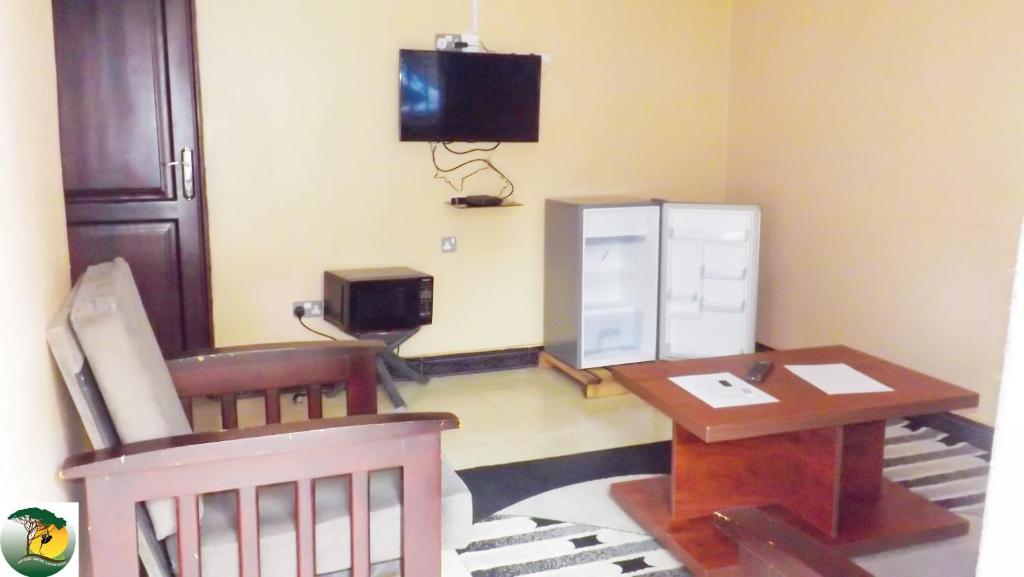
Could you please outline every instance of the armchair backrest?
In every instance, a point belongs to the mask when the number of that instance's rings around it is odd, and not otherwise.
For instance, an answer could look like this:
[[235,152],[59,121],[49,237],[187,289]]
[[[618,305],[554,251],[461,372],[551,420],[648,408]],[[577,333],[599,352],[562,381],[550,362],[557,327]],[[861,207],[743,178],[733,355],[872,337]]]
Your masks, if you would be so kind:
[[[78,281],[70,312],[70,322],[98,385],[117,434],[122,442],[129,443],[189,434],[192,430],[181,406],[170,375],[145,311],[129,266],[122,258],[90,266]],[[176,531],[176,511],[172,499],[163,499],[146,502],[157,539],[164,539]]]
[[[123,297],[116,299],[107,299],[103,314],[121,314],[117,311],[131,310],[130,296],[139,297],[126,262],[118,258],[114,263],[107,263],[90,268],[75,285],[49,324],[46,331],[48,344],[92,446],[96,451],[120,445],[123,439],[109,410],[106,396],[121,397],[119,389],[129,389],[134,386],[132,373],[122,373],[111,369],[109,359],[104,358],[100,364],[104,369],[106,394],[94,375],[91,361],[74,327],[75,307],[79,304],[79,315],[89,323],[94,323],[96,308],[103,299],[96,291],[96,283],[110,285],[111,273],[116,273],[122,283],[126,280],[131,281],[129,290],[121,285]],[[164,508],[163,528],[158,534],[150,514],[154,507],[137,506],[137,514],[139,554],[149,576],[156,577],[172,577],[171,566],[159,539],[174,531],[173,501],[167,500],[165,504],[155,506],[157,512]],[[111,342],[103,343],[105,339],[97,334],[101,329],[86,330],[92,349],[106,346],[115,349],[119,343]],[[84,313],[81,305],[87,298],[89,305]],[[191,432],[187,427],[178,434]],[[144,327],[152,334],[147,321]],[[127,307],[118,301],[128,301]],[[140,298],[137,311],[142,309]],[[171,524],[167,526],[167,513]],[[144,335],[141,344],[145,346]]]

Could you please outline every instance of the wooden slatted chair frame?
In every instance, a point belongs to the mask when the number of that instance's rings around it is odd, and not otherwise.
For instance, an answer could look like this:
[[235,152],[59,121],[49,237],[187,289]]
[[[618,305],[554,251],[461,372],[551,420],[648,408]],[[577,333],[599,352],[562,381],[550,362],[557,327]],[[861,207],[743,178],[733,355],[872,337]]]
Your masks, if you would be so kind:
[[[377,415],[375,357],[384,346],[380,341],[316,342],[211,349],[168,360],[167,366],[190,423],[194,398],[209,397],[220,399],[223,429],[121,445],[88,363],[67,320],[72,294],[47,331],[52,350],[95,451],[68,458],[60,473],[65,480],[84,480],[91,574],[98,577],[139,576],[141,562],[150,577],[169,577],[172,573],[162,545],[156,538],[143,501],[171,497],[177,504],[177,576],[200,576],[200,501],[203,494],[236,490],[238,502],[239,568],[241,577],[257,577],[260,573],[257,488],[280,483],[295,483],[297,576],[314,577],[315,480],[348,474],[351,540],[338,546],[351,548],[351,576],[366,577],[370,574],[370,531],[369,472],[389,468],[402,468],[402,572],[405,577],[437,577],[440,573],[441,537],[441,477],[440,432],[459,426],[456,417],[448,413]],[[238,430],[238,396],[243,393],[264,395],[267,425]],[[283,391],[306,390],[309,421],[281,424],[280,404]],[[348,417],[322,419],[322,394],[326,386],[345,383]]]

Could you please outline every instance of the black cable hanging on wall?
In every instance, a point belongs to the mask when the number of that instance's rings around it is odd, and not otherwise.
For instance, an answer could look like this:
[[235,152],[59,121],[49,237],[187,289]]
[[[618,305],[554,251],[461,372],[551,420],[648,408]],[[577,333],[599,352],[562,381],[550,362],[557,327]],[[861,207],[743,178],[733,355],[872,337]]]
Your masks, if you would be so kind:
[[[460,163],[448,168],[444,168],[439,165],[436,157],[438,145],[442,146],[449,152],[456,155],[464,155],[476,152],[492,152],[500,146],[500,142],[490,147],[482,147],[472,148],[462,151],[454,149],[449,145],[453,143],[449,142],[429,142],[433,164],[437,172],[435,178],[444,179],[451,188],[457,192],[462,192],[465,180],[485,170],[491,170],[499,176],[505,183],[499,191],[499,198],[503,201],[509,198],[514,192],[515,187],[512,181],[487,158],[476,158]],[[473,164],[481,164],[478,168],[461,177],[457,186],[447,176],[462,168]]]

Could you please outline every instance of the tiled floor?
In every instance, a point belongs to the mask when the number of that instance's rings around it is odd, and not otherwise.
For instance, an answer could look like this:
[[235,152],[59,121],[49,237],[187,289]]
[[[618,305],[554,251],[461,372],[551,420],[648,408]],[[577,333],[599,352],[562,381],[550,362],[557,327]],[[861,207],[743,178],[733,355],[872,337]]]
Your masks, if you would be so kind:
[[[434,378],[425,387],[411,382],[399,382],[399,389],[408,404],[408,411],[441,411],[455,413],[463,422],[460,429],[443,433],[443,451],[456,469],[518,461],[666,440],[671,436],[670,422],[632,394],[586,400],[578,384],[553,369],[527,368],[515,370]],[[243,427],[263,423],[264,413],[262,398],[249,398],[239,401],[239,420]],[[195,405],[196,430],[209,430],[219,427],[219,407],[212,401]],[[282,418],[286,421],[303,419],[306,411],[304,400],[295,403],[288,397],[282,399]],[[325,399],[324,416],[344,415],[344,393]],[[382,392],[379,396],[379,412],[389,412],[393,409]]]

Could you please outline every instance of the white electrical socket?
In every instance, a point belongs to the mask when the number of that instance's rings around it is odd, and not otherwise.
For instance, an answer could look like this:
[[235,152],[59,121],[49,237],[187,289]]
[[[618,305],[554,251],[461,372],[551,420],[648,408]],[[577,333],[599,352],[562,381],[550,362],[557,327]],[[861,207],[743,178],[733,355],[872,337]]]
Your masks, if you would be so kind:
[[[480,52],[482,49],[478,33],[467,32],[461,34],[439,33],[435,34],[435,48],[440,51],[453,51]],[[465,46],[458,46],[456,45],[464,42]]]
[[441,249],[442,253],[453,253],[457,251],[457,238],[454,236],[446,236],[441,238]]
[[323,301],[319,300],[311,300],[309,301],[298,301],[293,303],[292,308],[292,313],[295,317],[295,310],[301,307],[304,311],[303,317],[323,317]]
[[455,43],[460,41],[460,35],[454,34],[439,33],[435,35],[435,46],[437,50],[444,51],[455,50]]

